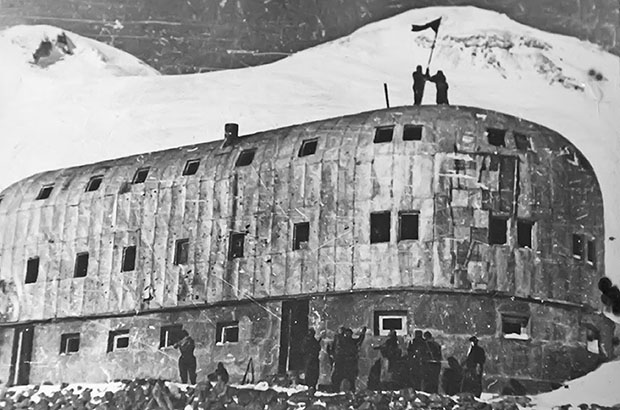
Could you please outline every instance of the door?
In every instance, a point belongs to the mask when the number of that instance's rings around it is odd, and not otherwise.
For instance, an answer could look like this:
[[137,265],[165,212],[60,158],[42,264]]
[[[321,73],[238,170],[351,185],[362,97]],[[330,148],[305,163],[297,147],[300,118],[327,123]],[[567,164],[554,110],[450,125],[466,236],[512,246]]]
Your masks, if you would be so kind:
[[32,354],[34,327],[32,325],[15,328],[13,343],[9,382],[13,385],[25,385],[29,384],[30,363]]
[[293,301],[282,301],[282,314],[280,340],[280,344],[279,365],[278,370],[280,374],[285,373],[290,370],[302,370],[304,365],[303,354],[303,343],[308,331],[309,300],[295,300]]

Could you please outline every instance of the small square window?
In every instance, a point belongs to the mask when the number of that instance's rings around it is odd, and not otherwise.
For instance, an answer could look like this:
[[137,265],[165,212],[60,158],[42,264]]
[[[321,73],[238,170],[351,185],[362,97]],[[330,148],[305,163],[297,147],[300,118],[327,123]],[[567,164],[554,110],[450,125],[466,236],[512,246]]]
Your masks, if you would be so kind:
[[487,130],[487,134],[488,142],[489,144],[494,146],[503,147],[505,146],[505,139],[506,131],[505,129],[489,128]]
[[390,234],[391,220],[389,211],[381,212],[371,213],[370,224],[371,231],[370,234],[370,243],[390,242]]
[[251,164],[254,158],[256,150],[255,149],[251,149],[249,150],[245,150],[240,153],[235,164],[236,167],[240,167],[247,166]]
[[136,246],[128,246],[123,249],[122,266],[122,272],[133,271],[135,268]]
[[150,168],[148,167],[144,167],[146,168],[141,168],[136,171],[132,180],[132,184],[137,184],[144,183],[146,180],[149,173]]
[[298,156],[301,157],[307,156],[315,154],[318,142],[318,139],[314,138],[316,139],[304,140],[301,145]]
[[35,283],[37,281],[39,268],[39,257],[28,258],[27,265],[25,283],[27,284],[31,283]]
[[188,263],[189,245],[189,239],[185,238],[184,239],[180,239],[175,242],[175,246],[174,265],[184,265]]
[[53,190],[54,184],[49,184],[51,185],[44,185],[40,190],[36,198],[36,200],[41,200],[49,198]]
[[399,241],[406,240],[419,240],[419,213],[415,211],[410,211],[408,212],[399,212]]
[[98,190],[101,185],[103,178],[102,176],[93,176],[89,181],[86,188],[85,192],[90,192]]
[[406,141],[420,141],[422,138],[422,134],[423,126],[421,125],[413,125],[409,124],[404,126],[403,135],[403,140]]
[[384,143],[392,141],[394,126],[385,126],[383,127],[377,127],[375,132],[374,143]]
[[301,223],[294,224],[293,235],[293,250],[297,250],[302,249],[302,244],[307,245],[309,238],[309,222],[303,222]]
[[497,244],[506,244],[507,240],[507,219],[505,218],[490,216],[489,219],[489,235],[488,239],[490,245]]
[[129,332],[128,328],[123,330],[117,330],[109,332],[107,353],[118,350],[127,349],[129,346]]
[[79,351],[80,343],[80,333],[69,333],[67,334],[62,334],[61,339],[60,354],[70,354],[75,353]]
[[407,311],[403,310],[398,310],[394,311],[374,311],[374,336],[388,336],[391,330],[396,331],[396,334],[400,336],[407,336]]
[[579,260],[583,259],[584,251],[584,240],[583,235],[576,234],[572,234],[572,250],[573,256],[574,258]]
[[218,322],[216,326],[216,344],[234,343],[239,341],[239,328],[238,321],[232,321],[228,322]]
[[593,240],[588,240],[587,243],[587,263],[590,265],[595,266],[596,264],[596,252],[595,241]]
[[510,314],[506,314],[502,313],[501,316],[502,333],[504,336],[504,338],[525,339],[529,339],[527,328],[529,320],[528,316]]
[[75,262],[74,275],[75,278],[83,277],[87,276],[89,256],[88,252],[77,253]]
[[166,326],[162,326],[160,332],[160,348],[170,347],[174,345],[176,342],[180,341],[183,337],[182,331],[183,329],[182,325],[170,325]]
[[197,160],[190,160],[186,162],[182,175],[185,176],[193,175],[197,173],[198,169],[199,169],[200,161],[200,160],[195,159]]
[[230,234],[229,251],[229,260],[242,257],[244,256],[244,247],[245,233],[239,233],[233,232]]
[[529,137],[523,134],[514,132],[514,137],[515,145],[519,151],[526,151],[531,148]]
[[524,248],[532,248],[532,230],[534,223],[530,221],[518,220],[517,223],[517,234],[518,246]]

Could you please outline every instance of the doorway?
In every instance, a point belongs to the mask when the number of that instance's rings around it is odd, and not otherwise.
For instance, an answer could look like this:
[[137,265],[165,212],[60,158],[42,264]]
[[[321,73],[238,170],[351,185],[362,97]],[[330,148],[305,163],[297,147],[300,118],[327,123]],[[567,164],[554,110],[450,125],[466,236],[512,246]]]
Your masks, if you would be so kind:
[[279,360],[278,373],[283,374],[290,370],[298,371],[303,369],[304,364],[303,351],[303,343],[308,331],[308,324],[309,304],[309,300],[295,300],[291,301],[282,301],[282,311]]
[[30,368],[33,344],[34,326],[23,326],[15,328],[13,343],[9,382],[13,385],[25,385],[29,384]]

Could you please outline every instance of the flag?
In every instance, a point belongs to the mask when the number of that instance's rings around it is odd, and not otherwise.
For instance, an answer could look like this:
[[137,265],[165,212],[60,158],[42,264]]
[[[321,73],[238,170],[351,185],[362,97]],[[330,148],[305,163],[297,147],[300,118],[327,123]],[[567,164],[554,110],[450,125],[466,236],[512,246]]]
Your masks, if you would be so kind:
[[422,31],[428,28],[431,28],[436,34],[438,31],[438,29],[441,22],[441,18],[437,19],[423,25],[412,25],[412,31],[415,32]]

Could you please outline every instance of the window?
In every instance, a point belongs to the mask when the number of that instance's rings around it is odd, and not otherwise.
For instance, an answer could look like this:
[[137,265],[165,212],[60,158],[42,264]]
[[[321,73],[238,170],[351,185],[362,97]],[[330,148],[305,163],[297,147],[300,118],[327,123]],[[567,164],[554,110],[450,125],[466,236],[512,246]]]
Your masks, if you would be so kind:
[[247,166],[251,164],[254,158],[256,150],[255,149],[251,149],[249,150],[245,150],[240,153],[235,164],[236,167],[240,167]]
[[293,250],[297,250],[302,249],[302,244],[307,246],[309,238],[309,222],[303,222],[301,223],[294,224],[293,235]]
[[399,212],[399,241],[404,240],[419,240],[419,213],[416,211],[409,211],[407,212]]
[[239,341],[239,328],[238,321],[232,321],[228,322],[218,322],[216,326],[216,344],[233,343]]
[[595,241],[593,240],[588,240],[587,243],[587,263],[590,265],[595,266],[596,264],[596,254]]
[[189,239],[185,238],[184,239],[180,239],[175,242],[175,246],[174,265],[183,265],[188,263],[189,243]]
[[391,330],[395,330],[398,335],[407,336],[407,311],[398,310],[396,311],[374,311],[374,335],[379,336],[387,336]]
[[599,354],[601,349],[600,348],[600,331],[594,326],[586,322],[586,347],[589,352],[595,354]]
[[422,132],[423,126],[421,125],[405,125],[404,127],[403,136],[403,140],[406,141],[420,141],[422,138]]
[[528,248],[532,249],[532,230],[534,223],[530,221],[518,220],[517,223],[517,238],[519,247]]
[[28,258],[27,265],[25,283],[27,284],[36,282],[38,277],[39,263],[39,257]]
[[386,126],[384,127],[377,127],[375,132],[374,143],[383,143],[392,141],[393,132],[394,130],[394,126]]
[[529,138],[526,135],[519,133],[514,132],[514,137],[515,145],[519,151],[526,151],[531,148],[530,142]]
[[79,351],[80,341],[80,333],[69,333],[67,334],[62,334],[61,339],[60,354],[70,354],[75,353]]
[[54,184],[49,184],[51,185],[44,185],[40,190],[36,198],[36,200],[41,200],[49,198],[53,189]]
[[79,277],[84,277],[87,275],[89,254],[88,252],[77,253],[76,258],[74,272],[74,277],[78,278]]
[[183,176],[187,176],[196,174],[198,170],[200,164],[200,160],[190,160],[188,161],[187,161],[182,174]]
[[133,271],[135,268],[136,246],[128,246],[123,249],[122,266],[121,272]]
[[505,129],[489,128],[487,130],[487,135],[488,143],[491,145],[501,147],[505,146],[505,137],[506,131]]
[[182,325],[169,325],[167,326],[162,326],[160,332],[160,348],[170,347],[183,338],[182,331],[183,330]]
[[129,329],[123,330],[117,330],[109,332],[107,352],[111,352],[117,350],[127,349],[129,346]]
[[501,316],[502,331],[504,338],[511,339],[520,339],[525,340],[529,339],[527,328],[529,317],[521,315],[509,314],[502,313]]
[[316,139],[305,140],[303,141],[298,154],[299,157],[309,156],[315,154],[317,146],[318,140],[318,139],[314,138]]
[[89,181],[86,188],[86,192],[90,192],[98,190],[102,182],[103,177],[101,176],[93,176]]
[[132,184],[138,184],[143,183],[146,181],[150,168],[148,167],[144,167],[146,168],[141,168],[136,171],[132,180]]
[[573,234],[572,239],[572,249],[573,257],[580,260],[583,258],[584,250],[584,240],[582,235],[577,234]]
[[235,258],[239,258],[244,256],[244,243],[245,233],[239,233],[233,232],[230,234],[229,251],[229,261]]
[[493,216],[490,216],[489,221],[489,235],[488,240],[490,245],[497,244],[506,244],[507,238],[507,219]]
[[370,224],[371,228],[370,237],[370,243],[390,242],[390,227],[391,223],[390,218],[390,212],[388,211],[381,212],[371,213],[371,217]]

